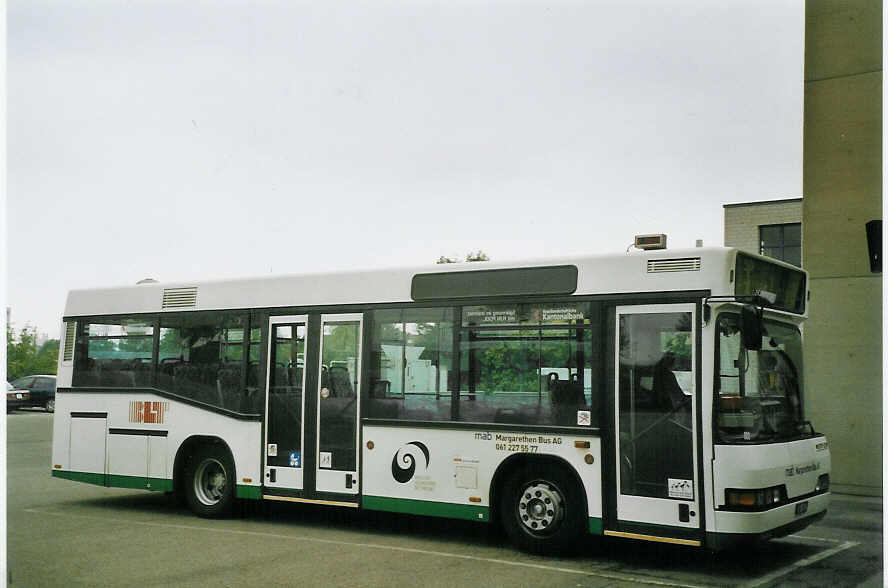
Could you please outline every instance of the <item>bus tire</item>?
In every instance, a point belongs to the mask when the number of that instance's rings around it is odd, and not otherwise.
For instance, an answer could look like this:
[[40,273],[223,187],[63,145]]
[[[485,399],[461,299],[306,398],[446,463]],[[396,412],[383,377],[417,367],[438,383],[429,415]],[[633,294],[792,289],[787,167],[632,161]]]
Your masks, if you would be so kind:
[[576,547],[579,539],[587,525],[586,509],[582,499],[583,495],[572,476],[562,467],[551,464],[531,464],[518,469],[509,475],[504,484],[499,506],[500,518],[506,533],[514,544],[521,549],[533,553],[547,555],[565,553]]
[[192,455],[185,468],[184,489],[187,504],[192,511],[199,516],[207,518],[219,518],[229,514],[234,503],[235,475],[234,465],[228,452],[221,445],[203,445]]

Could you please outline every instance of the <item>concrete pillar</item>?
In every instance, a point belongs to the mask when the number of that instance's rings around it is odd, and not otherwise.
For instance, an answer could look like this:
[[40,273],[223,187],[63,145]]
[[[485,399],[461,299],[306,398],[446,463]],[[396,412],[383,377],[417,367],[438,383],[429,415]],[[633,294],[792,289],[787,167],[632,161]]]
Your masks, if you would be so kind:
[[810,319],[805,327],[805,371],[808,414],[817,429],[827,434],[833,458],[832,486],[838,491],[881,496],[882,486],[882,275],[870,273],[865,226],[868,221],[882,218],[882,6],[879,0],[807,0],[804,81],[803,265],[810,273]]

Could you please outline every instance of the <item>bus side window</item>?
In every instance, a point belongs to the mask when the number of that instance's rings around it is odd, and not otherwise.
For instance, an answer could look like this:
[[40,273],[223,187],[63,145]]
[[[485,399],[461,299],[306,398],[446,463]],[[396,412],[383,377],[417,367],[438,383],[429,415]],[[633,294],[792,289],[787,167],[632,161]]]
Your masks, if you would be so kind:
[[[78,352],[75,356],[73,382],[75,386],[95,385],[114,388],[131,388],[138,386],[150,385],[150,371],[154,326],[154,319],[119,317],[99,320],[83,324],[77,337]],[[145,361],[149,367],[147,378],[144,371],[138,371],[137,366]]]
[[451,418],[451,401],[453,349],[453,308],[410,308],[378,310],[367,313],[370,336],[368,371],[367,416],[374,418],[412,420],[445,421]]
[[581,421],[588,426],[597,426],[598,410],[597,391],[592,349],[592,328],[569,328],[559,325],[555,327],[529,328],[464,328],[460,334],[460,401],[459,420],[467,422],[483,422],[575,426]]
[[[246,315],[235,313],[202,312],[183,315],[170,315],[160,317],[160,340],[157,361],[157,387],[164,390],[215,406],[237,412],[251,408],[256,402],[242,386],[243,364],[247,350],[244,338]],[[259,329],[251,329],[250,340],[258,339]],[[250,355],[258,355],[258,345],[251,345]]]

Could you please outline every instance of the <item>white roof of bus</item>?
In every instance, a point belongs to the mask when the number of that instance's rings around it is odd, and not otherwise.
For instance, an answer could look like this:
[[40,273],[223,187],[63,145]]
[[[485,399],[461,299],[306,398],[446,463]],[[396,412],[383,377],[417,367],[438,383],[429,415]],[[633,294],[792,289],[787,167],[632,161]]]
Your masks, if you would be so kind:
[[[127,314],[184,310],[207,310],[359,304],[391,302],[411,302],[411,285],[414,274],[565,265],[575,265],[579,269],[576,295],[664,291],[711,290],[713,295],[731,295],[730,273],[737,250],[732,248],[696,248],[692,249],[672,249],[567,258],[541,259],[507,263],[481,262],[454,264],[438,264],[419,267],[294,275],[278,275],[226,280],[165,283],[149,283],[120,287],[74,290],[69,292],[64,316]],[[196,288],[196,305],[188,308],[162,309],[164,290],[172,288]],[[680,271],[648,272],[648,260],[681,259],[700,258],[700,269],[696,271]]]

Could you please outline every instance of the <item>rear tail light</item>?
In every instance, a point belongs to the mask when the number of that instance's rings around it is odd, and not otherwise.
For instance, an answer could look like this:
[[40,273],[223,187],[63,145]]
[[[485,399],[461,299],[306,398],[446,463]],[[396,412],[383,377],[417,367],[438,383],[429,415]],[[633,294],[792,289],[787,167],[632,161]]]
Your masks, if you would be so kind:
[[726,506],[743,509],[763,509],[777,506],[786,502],[787,498],[786,490],[784,485],[780,485],[767,488],[751,490],[741,489],[726,489]]
[[818,477],[817,483],[815,488],[815,492],[825,492],[829,490],[830,481],[829,480],[829,474],[823,474]]

